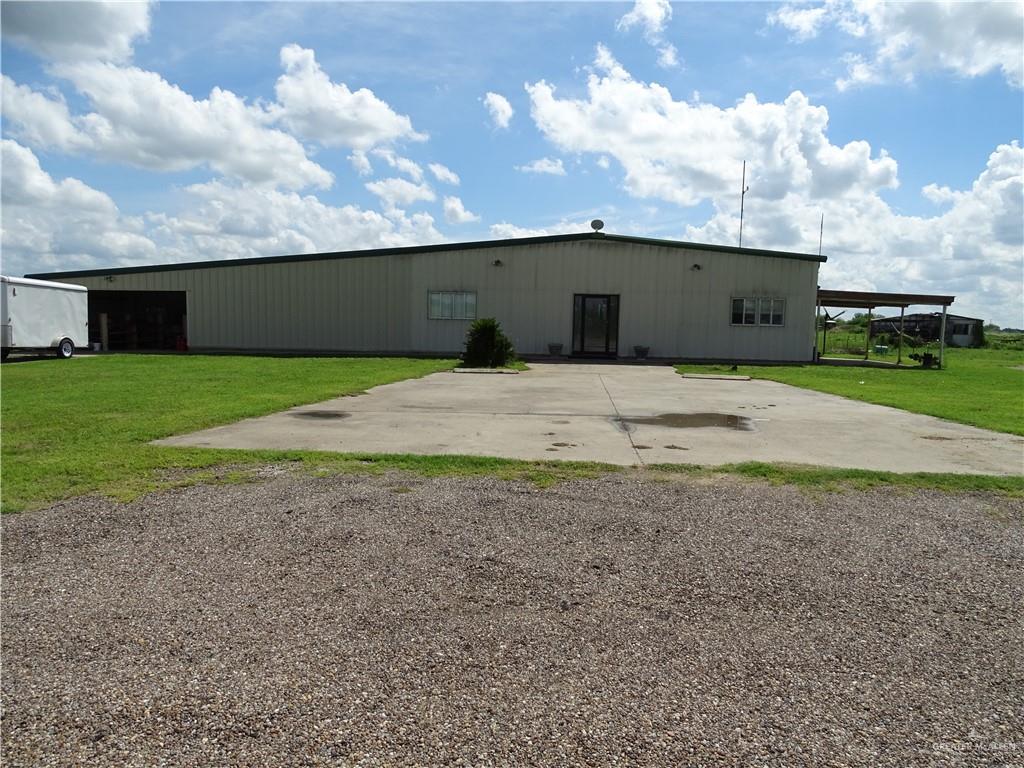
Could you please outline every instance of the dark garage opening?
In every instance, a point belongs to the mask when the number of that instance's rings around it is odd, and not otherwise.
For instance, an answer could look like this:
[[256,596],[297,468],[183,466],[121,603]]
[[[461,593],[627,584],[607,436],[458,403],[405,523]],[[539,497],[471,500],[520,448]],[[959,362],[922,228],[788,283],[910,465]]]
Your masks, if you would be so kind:
[[172,350],[179,347],[179,339],[183,342],[186,336],[186,293],[182,291],[113,291],[89,290],[89,318],[90,340],[92,344],[98,343],[108,350]]

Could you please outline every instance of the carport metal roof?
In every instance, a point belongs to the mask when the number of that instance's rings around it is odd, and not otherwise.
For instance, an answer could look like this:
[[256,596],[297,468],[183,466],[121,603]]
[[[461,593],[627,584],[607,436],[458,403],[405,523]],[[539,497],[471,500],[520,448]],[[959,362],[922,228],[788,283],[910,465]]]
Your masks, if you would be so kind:
[[927,305],[949,307],[955,300],[955,296],[872,292],[831,290],[818,288],[818,306],[871,309],[878,307],[899,307],[904,308],[914,305]]
[[[955,300],[955,296],[829,290],[828,290],[819,288],[817,292],[817,305],[819,310],[824,307],[859,308],[868,310],[868,327],[865,336],[864,360],[868,361],[871,336],[871,311],[878,307],[899,307],[901,311],[898,341],[897,366],[902,362],[903,320],[905,309],[912,305],[929,305],[942,307],[942,313],[939,340],[939,368],[943,366],[944,358],[947,312],[948,308]],[[820,360],[826,348],[827,323],[822,325],[822,346],[815,356]]]

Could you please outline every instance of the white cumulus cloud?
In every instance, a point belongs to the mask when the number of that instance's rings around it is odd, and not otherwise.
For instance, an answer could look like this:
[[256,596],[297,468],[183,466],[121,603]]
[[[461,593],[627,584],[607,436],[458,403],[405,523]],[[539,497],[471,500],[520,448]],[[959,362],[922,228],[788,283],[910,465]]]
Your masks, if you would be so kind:
[[[420,140],[409,119],[397,113],[366,89],[351,91],[343,84],[330,82],[311,51],[292,45],[280,51],[285,71],[275,86],[279,103],[249,102],[228,90],[215,87],[206,98],[199,100],[154,72],[121,64],[98,61],[66,61],[51,65],[52,73],[69,82],[87,101],[92,111],[73,115],[62,96],[40,93],[3,76],[3,112],[10,134],[32,147],[94,156],[152,171],[179,171],[204,166],[229,178],[296,189],[307,187],[328,188],[335,177],[311,159],[298,137],[326,145],[352,148],[351,163],[361,175],[373,172],[365,153],[374,147],[401,139]],[[391,166],[421,182],[422,172],[417,163],[378,146],[379,155]]]
[[428,184],[417,184],[401,178],[388,178],[368,183],[365,186],[369,191],[380,198],[387,211],[420,202],[430,202],[436,199],[435,193]]
[[534,237],[564,234],[575,234],[593,231],[590,225],[590,220],[576,221],[562,219],[558,222],[548,226],[536,226],[532,227],[522,226],[507,222],[501,222],[490,226],[489,230],[493,239],[503,239],[527,237]]
[[599,46],[594,71],[588,78],[586,99],[559,99],[554,87],[543,81],[527,86],[531,101],[531,114],[539,130],[562,151],[615,157],[624,168],[626,189],[636,197],[661,199],[687,206],[733,193],[739,188],[742,162],[747,159],[755,176],[750,195],[778,199],[793,191],[814,197],[837,197],[897,186],[897,163],[883,152],[875,156],[867,142],[853,141],[840,147],[827,140],[828,111],[812,104],[804,94],[795,91],[782,103],[761,103],[751,93],[733,107],[721,108],[709,103],[692,104],[675,100],[667,88],[634,79],[603,46]]
[[514,110],[507,98],[497,93],[491,92],[487,92],[483,100],[495,127],[505,129],[509,126]]
[[395,210],[383,214],[353,205],[331,206],[313,196],[266,188],[244,187],[214,181],[186,187],[187,208],[178,215],[153,214],[147,217],[150,236],[159,244],[161,261],[194,261],[198,254],[216,254],[218,258],[244,258],[287,254],[404,246],[444,241],[430,214],[419,212],[411,215]]
[[446,222],[454,224],[460,224],[474,222],[481,220],[479,216],[465,209],[464,205],[460,198],[453,196],[446,196],[443,200],[443,209]]
[[93,142],[73,121],[66,102],[60,93],[49,96],[17,83],[6,75],[0,75],[2,83],[2,110],[8,132],[30,145],[45,148],[56,148],[68,153],[88,149]]
[[347,158],[355,171],[361,176],[367,176],[373,174],[373,168],[365,152],[360,150],[354,150]]
[[0,3],[0,25],[4,39],[52,61],[100,60],[105,61],[122,61],[130,58],[135,40],[147,37],[149,31],[151,5],[146,2],[37,2],[18,1]]
[[860,85],[890,81],[912,81],[918,73],[938,70],[949,71],[961,77],[975,77],[999,70],[1009,84],[1018,88],[1024,86],[1024,2],[946,2],[934,0],[915,2],[874,2],[870,0],[829,0],[822,4],[810,6],[790,2],[769,14],[769,22],[789,29],[798,41],[816,37],[825,27],[832,25],[868,47],[869,53],[847,51],[841,56],[847,67],[847,76],[838,79],[836,85],[841,90]]
[[554,159],[545,157],[524,165],[515,166],[516,170],[527,173],[545,174],[552,175],[565,176],[566,172],[561,159],[559,157]]
[[150,213],[136,217],[123,215],[109,196],[73,178],[54,180],[42,167],[32,151],[11,140],[2,141],[2,204],[0,214],[5,273],[15,274],[68,269],[193,261],[204,257],[226,259],[341,250],[406,246],[445,241],[431,216],[423,211],[408,215],[398,209],[381,213],[351,205],[331,206],[310,195],[264,187],[238,185],[217,180],[185,187],[183,209],[176,214]]
[[278,103],[273,111],[283,125],[300,137],[331,147],[345,147],[365,151],[376,145],[390,143],[400,139],[418,141],[425,140],[425,136],[414,131],[410,118],[397,113],[367,88],[351,91],[346,84],[332,82],[317,62],[313,51],[291,43],[281,49],[280,56],[285,73],[278,79],[275,89]]
[[421,166],[415,162],[408,158],[397,155],[394,151],[384,148],[377,148],[371,152],[376,156],[381,158],[392,168],[407,175],[417,183],[422,182],[424,174]]
[[453,171],[447,167],[439,163],[431,163],[427,166],[436,179],[440,182],[450,184],[456,186],[460,184],[460,177]]
[[617,21],[617,28],[626,32],[634,27],[640,27],[646,41],[658,51],[657,63],[664,68],[673,68],[679,66],[678,53],[675,46],[666,41],[664,34],[666,26],[672,17],[672,7],[669,0],[636,0],[634,7]]
[[4,139],[0,153],[2,161],[2,204],[0,210],[4,274],[21,274],[43,270],[94,266],[98,263],[120,263],[126,260],[147,261],[158,254],[154,243],[145,235],[142,219],[123,216],[111,197],[73,178],[55,180],[43,169],[33,151],[12,140]]
[[815,38],[829,19],[835,12],[835,2],[828,2],[824,4],[811,6],[802,4],[787,3],[769,14],[768,19],[769,24],[782,26],[789,30],[796,41],[804,41]]
[[303,145],[291,135],[272,126],[272,116],[260,105],[250,104],[230,91],[214,88],[207,98],[198,100],[153,72],[96,61],[54,65],[55,73],[71,82],[88,100],[94,112],[72,116],[63,101],[46,97],[5,77],[3,83],[5,118],[16,136],[35,147],[74,153],[91,153],[103,159],[150,170],[179,171],[206,165],[218,173],[256,183],[271,183],[293,188],[310,186],[329,187],[333,182],[332,174],[308,158]]

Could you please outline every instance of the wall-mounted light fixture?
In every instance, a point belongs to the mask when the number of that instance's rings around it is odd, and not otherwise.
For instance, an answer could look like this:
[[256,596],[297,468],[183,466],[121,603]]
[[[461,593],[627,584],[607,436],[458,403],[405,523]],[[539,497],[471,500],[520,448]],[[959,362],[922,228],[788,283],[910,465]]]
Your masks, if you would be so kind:
[[115,280],[115,276],[111,275],[106,275],[105,278],[106,282],[114,282]]
[[494,267],[499,267],[503,266],[503,262],[499,259],[495,259],[492,263]]
[[702,267],[699,263],[694,263],[691,267],[692,272],[693,271],[699,271],[703,268]]

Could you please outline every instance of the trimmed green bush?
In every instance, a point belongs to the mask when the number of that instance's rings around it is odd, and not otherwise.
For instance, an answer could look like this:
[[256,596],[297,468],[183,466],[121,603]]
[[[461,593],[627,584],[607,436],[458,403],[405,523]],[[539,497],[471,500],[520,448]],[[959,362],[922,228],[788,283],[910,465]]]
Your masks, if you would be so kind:
[[504,367],[515,359],[515,353],[511,342],[502,331],[500,324],[495,318],[480,318],[473,322],[467,333],[462,361],[465,367],[489,367],[493,368]]

